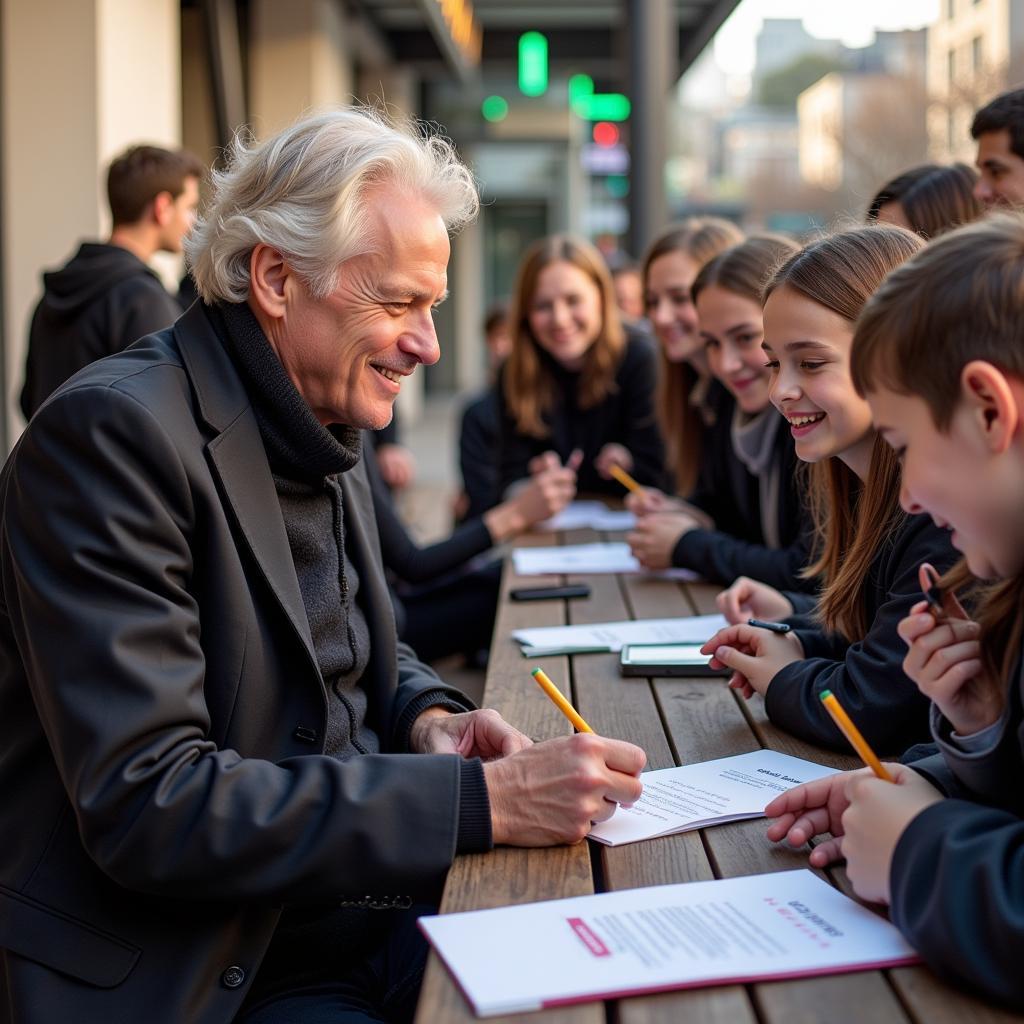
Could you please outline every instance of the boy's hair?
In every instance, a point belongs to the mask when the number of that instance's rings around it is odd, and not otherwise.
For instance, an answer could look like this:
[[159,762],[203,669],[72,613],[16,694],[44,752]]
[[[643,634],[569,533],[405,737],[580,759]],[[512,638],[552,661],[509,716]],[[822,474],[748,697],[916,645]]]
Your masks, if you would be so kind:
[[919,396],[926,404],[938,429],[947,430],[959,398],[961,368],[973,359],[985,360],[1007,372],[1024,377],[1024,347],[1019,336],[1024,317],[1024,215],[1000,214],[942,236],[889,276],[865,307],[857,325],[851,356],[851,372],[854,385],[860,395],[882,386],[898,394]]
[[[972,360],[985,360],[1003,371],[1024,379],[1024,346],[1020,339],[1020,326],[1024,321],[1024,215],[1000,214],[945,235],[891,274],[870,301],[857,326],[851,356],[853,384],[861,394],[883,387],[898,394],[916,396],[925,401],[937,430],[947,431],[960,398],[962,369]],[[981,625],[983,657],[992,680],[1007,680],[1020,653],[1024,621],[1024,580],[1023,576],[978,588],[975,616]],[[963,561],[942,582],[955,589],[973,580]]]
[[[903,516],[899,505],[900,469],[891,448],[877,435],[872,448],[867,488],[839,458],[833,457],[811,466],[809,496],[817,543],[815,561],[803,572],[807,577],[822,576],[826,585],[819,606],[819,616],[827,628],[842,633],[850,642],[863,638],[868,628],[863,588],[878,551],[887,543]],[[840,316],[853,327],[866,303],[888,274],[924,246],[920,237],[904,229],[889,225],[875,225],[842,232],[815,242],[791,257],[776,273],[766,291],[766,298],[780,288],[790,289]]]
[[954,228],[973,221],[983,214],[984,209],[973,193],[978,174],[964,163],[955,163],[949,166],[924,165],[910,169],[885,184],[874,197],[867,211],[866,218],[869,222],[877,221],[881,208],[891,202],[898,203],[911,229],[926,239],[932,239]]
[[1015,89],[1002,94],[977,111],[971,125],[971,137],[976,140],[983,134],[1006,130],[1009,134],[1011,152],[1024,159],[1024,89]]
[[136,223],[142,217],[148,204],[164,191],[176,198],[184,192],[187,178],[193,177],[200,181],[207,169],[196,156],[186,150],[171,151],[151,145],[138,145],[130,148],[112,161],[107,172],[107,194],[114,226]]

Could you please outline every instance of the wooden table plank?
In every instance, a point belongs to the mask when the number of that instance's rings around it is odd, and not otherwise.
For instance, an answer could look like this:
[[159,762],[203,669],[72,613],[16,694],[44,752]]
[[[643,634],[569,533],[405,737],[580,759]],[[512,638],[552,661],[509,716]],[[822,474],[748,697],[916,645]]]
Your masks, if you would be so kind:
[[[477,909],[590,894],[594,889],[588,846],[585,842],[573,846],[533,850],[500,847],[487,854],[457,857],[447,878],[441,912]],[[529,665],[510,636],[512,629],[528,626],[563,625],[566,620],[566,601],[512,602],[507,593],[514,586],[560,583],[560,578],[516,577],[508,560],[503,574],[501,596],[488,668],[484,705],[498,709],[506,719],[537,740],[568,734],[570,727],[530,678]],[[415,1019],[418,1024],[459,1024],[476,1019],[439,958],[431,952]],[[604,1024],[605,1014],[600,1002],[530,1014],[528,1019],[543,1024]],[[568,658],[545,658],[538,661],[554,676],[568,673]],[[522,542],[534,546],[555,543],[554,536],[532,536]],[[499,1022],[525,1019],[519,1015],[492,1019]]]
[[[649,679],[621,676],[618,654],[573,656],[574,693],[579,711],[597,732],[642,746],[648,756],[648,770],[676,765]],[[693,832],[600,851],[606,890],[710,879],[714,876],[699,833]],[[749,997],[741,985],[620,1000],[617,1019],[622,1024],[652,1024],[671,1021],[732,1022],[752,1024],[756,1019]],[[591,585],[591,599],[571,602],[568,613],[573,624],[633,618],[622,579],[612,576],[572,576]],[[677,584],[666,581],[646,581],[657,585],[650,590],[652,602],[661,598],[677,601],[685,600]],[[572,542],[585,542],[595,537],[575,534]]]

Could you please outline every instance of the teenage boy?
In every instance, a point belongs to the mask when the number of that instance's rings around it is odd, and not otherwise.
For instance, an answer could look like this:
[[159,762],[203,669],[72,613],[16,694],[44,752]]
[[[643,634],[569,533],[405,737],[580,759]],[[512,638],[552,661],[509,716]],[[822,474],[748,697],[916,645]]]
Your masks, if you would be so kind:
[[1024,207],[1024,89],[1016,89],[1000,95],[976,113],[971,128],[971,136],[978,144],[976,159],[979,177],[974,189],[975,197],[987,206]]
[[768,804],[769,838],[801,844],[818,832],[833,832],[810,856],[815,867],[845,856],[854,890],[863,898],[890,904],[893,920],[936,972],[1024,1010],[1024,980],[1019,953],[1024,946],[1024,681],[1021,670],[1021,635],[1024,624],[1024,351],[1018,336],[1024,312],[1024,218],[1006,215],[951,232],[888,277],[859,320],[852,356],[853,381],[869,401],[876,427],[901,457],[903,477],[901,500],[908,513],[926,512],[949,530],[971,576],[1001,583],[984,589],[974,609],[978,622],[929,615],[922,602],[898,627],[909,648],[904,669],[933,701],[932,731],[941,754],[906,765],[889,766],[897,784],[880,781],[867,772],[848,773],[793,790]]
[[181,253],[183,240],[193,223],[199,198],[198,186],[205,169],[193,154],[146,145],[131,148],[111,162],[107,177],[107,191],[113,226],[108,242],[84,242],[65,267],[43,274],[44,292],[31,321],[25,381],[19,403],[27,420],[53,391],[81,368],[102,357],[122,350],[140,337],[169,327],[182,311],[176,299],[168,293],[148,263],[157,251]]

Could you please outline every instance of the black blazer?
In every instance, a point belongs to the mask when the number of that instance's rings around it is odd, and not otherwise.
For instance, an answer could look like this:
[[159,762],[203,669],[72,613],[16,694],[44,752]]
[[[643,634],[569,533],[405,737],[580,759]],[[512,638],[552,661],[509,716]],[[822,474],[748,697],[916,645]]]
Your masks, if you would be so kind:
[[152,1024],[226,1024],[234,1018],[286,903],[366,904],[433,896],[443,880],[457,842],[460,761],[456,756],[403,756],[409,711],[430,689],[469,706],[396,640],[364,466],[342,476],[346,520],[374,646],[363,682],[369,697],[368,720],[387,752],[340,762],[322,754],[327,703],[273,482],[254,415],[238,376],[199,304],[170,328],[86,369],[41,407],[0,475],[2,606],[0,616],[0,1021],[94,1024],[144,1020]]
[[894,755],[928,738],[928,702],[901,668],[907,647],[896,631],[897,624],[922,597],[918,582],[918,566],[929,561],[941,573],[952,567],[959,558],[946,530],[938,528],[928,515],[902,516],[871,564],[863,589],[868,625],[867,635],[851,644],[838,634],[826,632],[808,617],[798,616],[790,619],[804,648],[805,659],[789,664],[774,676],[765,698],[765,710],[773,723],[810,742],[849,753],[849,745],[820,703],[820,692],[830,688],[876,752]]

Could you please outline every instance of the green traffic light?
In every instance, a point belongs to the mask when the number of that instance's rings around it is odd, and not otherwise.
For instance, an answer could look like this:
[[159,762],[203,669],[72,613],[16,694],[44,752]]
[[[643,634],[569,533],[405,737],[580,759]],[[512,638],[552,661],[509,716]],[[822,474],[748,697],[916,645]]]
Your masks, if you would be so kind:
[[492,95],[485,98],[481,104],[481,115],[489,122],[495,123],[502,121],[507,117],[509,110],[509,104],[503,97],[496,95]]
[[535,97],[544,94],[548,87],[548,41],[544,35],[535,31],[529,31],[520,36],[518,50],[518,83],[520,91],[528,96]]

